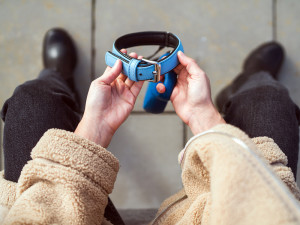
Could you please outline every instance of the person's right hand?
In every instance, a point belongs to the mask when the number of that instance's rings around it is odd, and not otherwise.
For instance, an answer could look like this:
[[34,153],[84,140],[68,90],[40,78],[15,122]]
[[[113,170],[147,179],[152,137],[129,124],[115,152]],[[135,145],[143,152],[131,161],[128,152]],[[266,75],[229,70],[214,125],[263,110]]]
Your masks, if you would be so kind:
[[[93,81],[89,90],[84,114],[82,119],[76,129],[75,133],[104,147],[108,146],[115,132],[127,118],[133,109],[135,102],[144,82],[142,81],[136,82],[132,81],[122,73],[122,63],[119,59],[112,68],[108,67],[107,68],[102,76]],[[134,58],[138,58],[136,53],[131,53],[130,56]],[[127,50],[120,50],[125,54]]]
[[178,51],[178,57],[180,64],[173,70],[178,74],[178,78],[177,83],[175,87],[171,96],[171,101],[177,114],[191,129],[194,134],[200,133],[211,128],[216,125],[225,122],[213,104],[211,97],[211,93],[210,84],[209,80],[204,71],[202,71],[195,61],[191,58],[187,57],[184,53]]

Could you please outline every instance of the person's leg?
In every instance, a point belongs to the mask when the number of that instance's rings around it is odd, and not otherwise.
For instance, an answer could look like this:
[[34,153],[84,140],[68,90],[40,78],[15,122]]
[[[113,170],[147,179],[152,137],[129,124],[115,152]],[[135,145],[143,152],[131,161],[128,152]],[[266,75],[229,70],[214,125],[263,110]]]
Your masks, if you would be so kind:
[[[4,150],[4,167],[5,179],[12,181],[17,182],[23,167],[30,159],[30,154],[32,149],[47,130],[51,128],[63,129],[69,131],[74,131],[79,123],[81,116],[80,110],[73,93],[63,78],[57,73],[51,70],[46,69],[41,72],[39,78],[25,83],[17,87],[14,92],[12,97],[5,102],[1,112],[1,117],[5,123],[4,130],[3,144]],[[112,201],[108,198],[108,204],[105,210],[105,217],[115,224],[124,224]]]
[[51,128],[58,128],[70,131],[74,131],[80,119],[79,108],[73,95],[65,80],[56,72],[52,70],[45,69],[41,73],[38,79],[29,81],[17,87],[14,92],[11,98],[6,101],[1,112],[1,117],[5,123],[4,128],[3,140],[4,154],[4,171],[6,180],[17,182],[23,167],[30,158],[30,153],[32,149],[45,132]]
[[[43,46],[43,60],[45,69],[41,72],[39,78],[25,83],[16,88],[12,97],[6,101],[1,112],[1,118],[5,121],[3,142],[4,148],[5,174],[5,178],[11,181],[17,182],[23,167],[30,158],[31,150],[46,131],[51,128],[57,128],[70,131],[74,131],[79,122],[81,115],[79,106],[73,86],[73,72],[77,61],[75,45],[67,32],[59,28],[55,28],[48,31],[45,36]],[[114,224],[125,224],[109,197],[108,204],[105,210],[104,217]]]
[[296,178],[298,156],[299,124],[299,109],[293,102],[290,97],[286,88],[281,85],[277,80],[278,74],[284,59],[284,50],[282,46],[275,42],[270,42],[262,45],[252,51],[244,62],[243,68],[243,72],[235,78],[233,82],[219,93],[216,99],[216,105],[223,114],[226,121],[244,130],[250,137],[267,136],[274,139],[274,140],[288,157],[288,163]]
[[296,178],[299,146],[298,147],[299,139],[299,109],[292,101],[287,90],[267,72],[259,72],[250,76],[247,81],[241,85],[237,83],[238,88],[236,92],[232,95],[224,106],[222,111],[226,122],[236,126],[243,130],[251,137],[267,136],[273,139],[287,156],[288,158],[288,165],[292,170]]

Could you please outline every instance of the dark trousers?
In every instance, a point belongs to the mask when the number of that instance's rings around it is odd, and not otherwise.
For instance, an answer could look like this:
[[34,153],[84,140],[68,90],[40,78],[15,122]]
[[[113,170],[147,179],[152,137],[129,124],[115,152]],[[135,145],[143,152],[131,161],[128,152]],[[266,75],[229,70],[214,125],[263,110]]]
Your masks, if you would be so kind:
[[299,124],[300,112],[298,107],[292,101],[286,88],[279,83],[278,81],[274,80],[272,76],[266,72],[259,72],[250,76],[246,74],[242,74],[234,81],[232,89],[236,91],[225,104],[222,110],[226,122],[238,127],[252,137],[266,136],[272,138],[286,155],[288,159],[288,165],[292,170],[296,179],[299,145]]
[[[12,96],[5,102],[1,112],[1,116],[4,123],[3,145],[4,153],[4,173],[5,179],[12,181],[17,182],[23,167],[30,159],[30,154],[32,149],[47,130],[51,128],[57,128],[74,132],[81,118],[80,108],[77,103],[75,95],[70,88],[67,82],[57,72],[46,69],[42,71],[37,79],[26,82],[16,88]],[[105,217],[115,224],[124,224],[110,199],[105,211]]]
[[9,180],[17,182],[23,167],[30,158],[30,154],[32,149],[47,130],[51,128],[58,128],[70,131],[74,131],[80,120],[80,116],[78,106],[76,103],[72,92],[65,81],[60,75],[50,70],[43,70],[37,79],[26,82],[16,88],[12,96],[5,102],[1,112],[1,116],[4,123],[4,135],[3,139],[5,178]]

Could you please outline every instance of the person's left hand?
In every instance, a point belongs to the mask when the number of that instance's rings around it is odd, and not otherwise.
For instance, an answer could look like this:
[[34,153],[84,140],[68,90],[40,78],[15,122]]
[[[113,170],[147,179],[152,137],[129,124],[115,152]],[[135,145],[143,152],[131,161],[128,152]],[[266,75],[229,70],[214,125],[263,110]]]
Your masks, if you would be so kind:
[[[143,83],[142,81],[138,82],[131,81],[127,76],[121,74],[122,68],[122,63],[119,59],[112,68],[107,67],[103,75],[97,79],[93,81],[90,87],[86,103],[85,111],[83,117],[75,131],[75,133],[92,141],[104,147],[108,146],[114,133],[127,118],[133,109],[137,97],[142,87]],[[137,53],[130,53],[131,57],[137,58]],[[126,53],[126,50],[122,50],[123,53]]]
[[[226,123],[222,117],[215,107],[212,101],[211,96],[211,89],[209,79],[205,72],[199,67],[195,60],[187,56],[183,52],[179,51],[178,54],[178,59],[180,63],[174,70],[174,71],[178,76],[177,82],[175,87],[170,98],[171,101],[177,114],[182,120],[185,123],[190,127],[194,135],[205,131],[211,128],[216,125]],[[165,93],[165,86],[161,83],[159,83],[156,88],[159,93]]]

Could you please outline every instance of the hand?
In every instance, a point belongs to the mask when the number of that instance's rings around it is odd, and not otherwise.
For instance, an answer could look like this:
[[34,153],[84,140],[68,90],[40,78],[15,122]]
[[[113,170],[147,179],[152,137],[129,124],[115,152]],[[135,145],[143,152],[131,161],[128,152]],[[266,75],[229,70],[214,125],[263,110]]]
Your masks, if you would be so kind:
[[[143,82],[135,82],[128,79],[126,75],[121,74],[122,68],[122,63],[119,59],[112,68],[107,67],[103,75],[97,79],[93,81],[90,87],[86,103],[85,111],[83,117],[75,131],[75,133],[92,141],[104,147],[108,146],[114,133],[127,118],[133,109],[137,97],[142,87]],[[137,58],[137,53],[131,53],[130,56]],[[126,50],[122,50],[123,53],[126,53]]]
[[[222,117],[216,109],[213,104],[211,98],[211,92],[209,79],[206,75],[200,68],[194,60],[188,57],[182,52],[178,52],[178,57],[180,64],[173,70],[178,74],[178,78],[177,83],[175,87],[171,96],[171,101],[177,114],[191,129],[194,134],[200,133],[211,128],[216,125],[220,123],[225,123]],[[164,87],[158,87],[158,92],[160,88],[160,90],[164,91]]]

